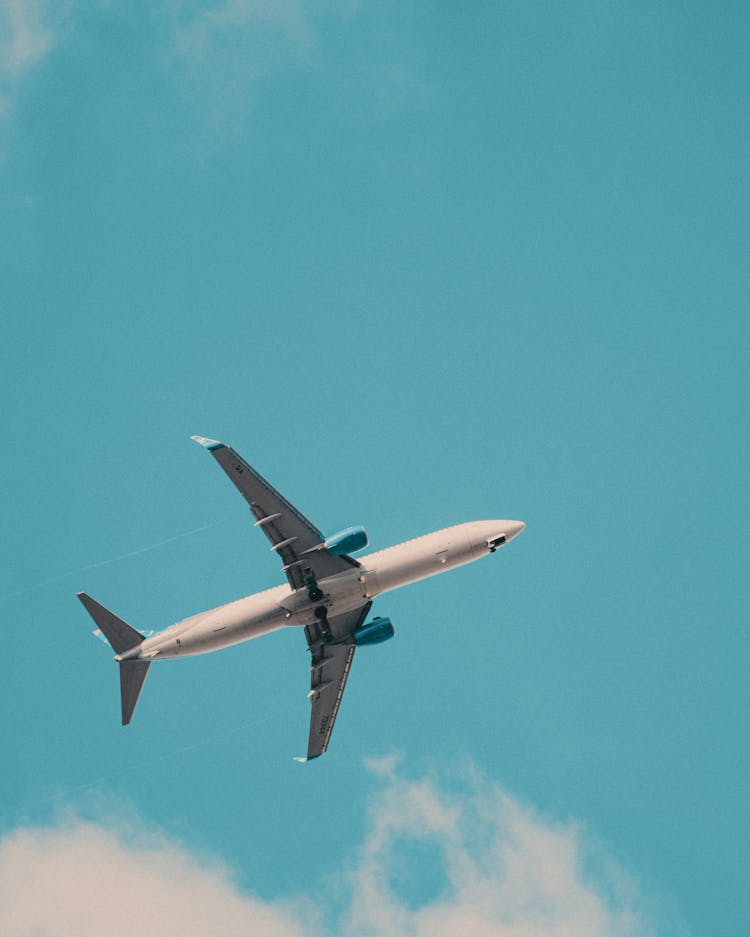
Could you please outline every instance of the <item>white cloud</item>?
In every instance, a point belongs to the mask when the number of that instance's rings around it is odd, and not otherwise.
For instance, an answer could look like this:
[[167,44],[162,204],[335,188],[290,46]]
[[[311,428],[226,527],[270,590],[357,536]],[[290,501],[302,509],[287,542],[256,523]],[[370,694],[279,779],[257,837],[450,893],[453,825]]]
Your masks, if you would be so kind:
[[394,759],[373,763],[383,784],[369,806],[368,832],[354,859],[335,871],[337,879],[346,883],[345,908],[337,923],[323,927],[310,909],[320,894],[299,897],[291,893],[288,902],[267,902],[240,890],[226,866],[191,853],[183,846],[137,825],[127,828],[75,820],[45,829],[21,828],[0,842],[0,932],[6,937],[96,937],[129,933],[134,926],[143,937],[195,937],[221,933],[225,937],[271,937],[338,933],[353,937],[454,937],[465,934],[482,937],[646,937],[656,933],[633,882],[609,858],[587,846],[579,825],[548,822],[494,784],[474,776],[457,784],[426,777],[407,781],[397,774]]
[[307,0],[222,0],[211,4],[201,4],[193,15],[188,9],[192,4],[179,3],[174,7],[176,28],[176,45],[179,53],[189,58],[204,59],[211,53],[218,42],[222,48],[229,37],[240,35],[246,48],[248,64],[260,65],[262,44],[274,37],[279,37],[292,48],[303,49],[315,43],[315,32],[312,26],[312,11]]
[[[449,795],[432,779],[408,781],[393,776],[373,803],[370,830],[353,874],[351,904],[344,932],[351,935],[437,937],[470,934],[474,937],[572,937],[642,937],[654,933],[638,907],[637,890],[622,870],[617,870],[611,860],[602,861],[594,881],[587,874],[589,854],[580,829],[576,824],[557,824],[544,820],[500,788],[475,776],[457,795]],[[438,855],[444,876],[441,892],[416,906],[400,895],[391,871],[399,868],[399,851],[405,842],[420,842]]]
[[193,0],[173,0],[167,7],[170,13],[169,44],[172,63],[189,77],[192,102],[199,101],[201,112],[226,128],[229,117],[241,127],[256,95],[269,79],[291,72],[305,72],[323,87],[333,113],[344,112],[366,122],[428,108],[433,100],[433,87],[426,77],[424,45],[396,4],[363,4],[356,0],[214,0],[198,3]]
[[[165,25],[168,31],[160,36],[163,50],[201,82],[210,82],[212,94],[218,88],[225,94],[247,93],[254,81],[304,58],[316,44],[317,34],[314,23],[321,9],[307,0],[216,0],[206,3],[193,0],[156,0],[152,21],[156,30]],[[79,14],[87,7],[72,0],[0,0],[0,115],[10,110],[24,82],[53,49],[82,26]],[[121,15],[123,11],[109,0],[92,0],[87,6],[102,14]]]
[[226,868],[215,862],[204,862],[178,844],[142,830],[134,837],[122,829],[108,829],[97,824],[75,821],[50,829],[20,829],[0,844],[0,932],[6,937],[113,937],[133,933],[149,937],[205,937],[216,933],[228,937],[301,937],[305,930],[283,909],[240,892]]
[[309,0],[163,0],[157,3],[159,15],[153,18],[160,42],[157,57],[174,94],[185,99],[198,121],[199,132],[206,124],[211,134],[201,133],[202,143],[215,145],[243,131],[247,126],[259,96],[267,86],[267,82],[290,71],[309,69],[315,65],[319,49],[322,19],[340,0],[326,0],[322,3]]
[[12,104],[14,95],[21,83],[39,62],[51,51],[57,40],[57,29],[65,4],[57,4],[56,10],[47,0],[0,0],[0,114],[7,112]]
[[97,43],[97,30],[118,29],[135,20],[149,35],[132,67],[157,84],[162,99],[171,95],[183,100],[202,123],[230,135],[244,130],[258,99],[274,79],[299,72],[322,84],[333,112],[343,111],[366,123],[428,106],[432,92],[424,76],[422,43],[399,17],[398,7],[361,4],[359,0],[153,0],[147,14],[109,0],[0,0],[0,117],[14,109],[26,84],[52,52],[66,44],[82,37],[81,47]]
[[199,100],[202,111],[214,121],[224,123],[228,117],[241,122],[261,81],[292,67],[308,66],[318,44],[317,20],[322,10],[308,0],[223,0],[197,4],[183,0],[164,5],[170,16],[167,55],[179,71],[189,76],[192,99]]
[[0,5],[2,52],[0,59],[5,74],[11,77],[19,77],[32,67],[47,53],[54,43],[53,31],[45,16],[45,4],[39,0],[4,0]]

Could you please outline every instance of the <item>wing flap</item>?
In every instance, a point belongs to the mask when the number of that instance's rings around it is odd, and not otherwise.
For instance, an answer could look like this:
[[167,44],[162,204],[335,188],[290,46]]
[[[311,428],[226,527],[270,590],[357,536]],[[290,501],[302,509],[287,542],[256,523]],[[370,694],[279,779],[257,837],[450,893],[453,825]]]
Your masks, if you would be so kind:
[[307,760],[318,757],[326,751],[340,707],[356,648],[351,635],[360,626],[369,612],[372,602],[367,602],[364,606],[351,612],[332,617],[328,622],[329,631],[340,638],[336,643],[325,642],[317,626],[307,626],[305,630],[312,657],[311,666],[311,689],[308,695],[312,705],[308,745]]
[[233,449],[220,442],[193,435],[194,440],[207,448],[246,501],[256,519],[255,525],[263,531],[280,557],[290,585],[293,589],[303,588],[308,569],[316,579],[324,579],[360,565],[349,556],[332,556],[324,549],[319,549],[325,538],[321,532]]
[[310,692],[312,706],[307,755],[308,760],[318,757],[326,751],[338,713],[356,648],[354,643],[327,646],[327,658],[320,663],[320,669],[313,676],[313,687]]

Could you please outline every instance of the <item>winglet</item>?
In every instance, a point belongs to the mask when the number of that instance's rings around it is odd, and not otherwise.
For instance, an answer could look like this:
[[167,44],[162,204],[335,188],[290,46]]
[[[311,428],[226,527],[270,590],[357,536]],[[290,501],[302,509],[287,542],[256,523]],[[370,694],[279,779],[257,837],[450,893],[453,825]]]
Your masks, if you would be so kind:
[[212,451],[223,448],[226,448],[225,444],[219,441],[196,435],[190,436],[190,438],[210,451]]
[[318,755],[314,755],[309,757],[301,756],[294,756],[292,760],[300,764],[305,764],[321,756]]

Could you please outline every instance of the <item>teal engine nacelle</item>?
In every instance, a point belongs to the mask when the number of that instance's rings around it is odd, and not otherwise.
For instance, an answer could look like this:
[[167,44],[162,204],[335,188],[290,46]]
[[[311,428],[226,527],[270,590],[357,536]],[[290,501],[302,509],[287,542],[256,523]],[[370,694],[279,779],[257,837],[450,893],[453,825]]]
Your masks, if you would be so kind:
[[393,637],[395,633],[395,629],[389,618],[381,617],[376,618],[353,633],[353,637],[354,641],[357,646],[363,646],[381,643]]
[[329,554],[336,556],[352,553],[362,549],[368,545],[368,538],[364,526],[353,526],[340,531],[327,539],[324,545]]

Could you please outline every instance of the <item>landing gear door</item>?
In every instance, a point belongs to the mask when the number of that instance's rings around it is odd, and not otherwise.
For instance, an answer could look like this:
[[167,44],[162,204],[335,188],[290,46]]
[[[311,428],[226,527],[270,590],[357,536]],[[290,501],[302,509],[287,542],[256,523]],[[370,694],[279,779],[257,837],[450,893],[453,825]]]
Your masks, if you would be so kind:
[[311,601],[305,589],[299,589],[282,598],[277,603],[279,607],[292,614],[312,605]]

